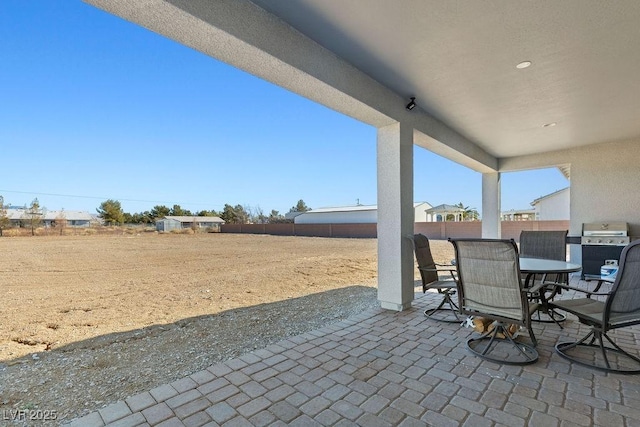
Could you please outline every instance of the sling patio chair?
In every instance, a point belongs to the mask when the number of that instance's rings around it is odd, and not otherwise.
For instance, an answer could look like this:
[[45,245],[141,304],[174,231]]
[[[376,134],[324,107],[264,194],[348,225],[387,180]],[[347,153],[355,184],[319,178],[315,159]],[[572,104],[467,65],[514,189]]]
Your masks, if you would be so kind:
[[[531,231],[523,230],[520,235],[519,253],[520,257],[549,259],[553,260],[566,261],[567,253],[566,251],[567,245],[566,241],[568,230],[554,231]],[[553,286],[557,284],[569,285],[569,275],[565,273],[563,274],[544,274],[539,276],[539,283],[543,283],[549,285],[542,288],[540,292],[549,292],[549,295],[531,294],[531,298],[539,302],[553,300],[561,288]],[[567,320],[565,316],[541,305],[542,309],[537,311],[533,318],[536,321],[548,323],[555,322],[562,329],[560,322]],[[523,278],[526,287],[532,286],[536,283],[537,275],[530,275]]]
[[[451,297],[455,295],[457,286],[455,273],[456,269],[455,265],[451,264],[436,264],[433,259],[428,238],[422,234],[415,234],[413,238],[415,255],[421,277],[423,293],[427,293],[427,290],[434,289],[444,297],[436,308],[429,309],[425,310],[424,315],[428,318],[442,322],[453,323],[461,323],[462,321],[458,314],[458,307]],[[441,280],[440,274],[449,275],[445,280]]]
[[[467,340],[467,347],[474,354],[482,358],[499,363],[524,365],[536,362],[538,358],[537,343],[531,324],[531,314],[538,308],[538,304],[529,302],[528,292],[522,284],[517,245],[512,240],[476,239],[449,239],[454,246],[457,260],[459,305],[462,314],[494,320],[491,328],[480,336]],[[514,332],[520,327],[525,328],[529,334],[532,344],[528,344],[516,341]],[[541,285],[536,285],[529,290],[536,293]]]
[[[588,294],[585,298],[566,299],[550,302],[551,306],[560,309],[577,316],[579,322],[590,327],[588,334],[577,341],[559,343],[554,347],[559,355],[575,363],[603,371],[627,374],[640,374],[640,358],[622,349],[613,339],[610,333],[617,329],[640,324],[640,240],[636,240],[625,247],[622,251],[619,270],[610,292],[599,294],[567,286],[562,287]],[[636,339],[637,331],[629,332],[629,338],[618,338],[627,341]],[[590,297],[595,295],[604,295],[604,301]],[[605,339],[611,346],[606,347]]]
[[[568,230],[558,231],[531,231],[523,230],[520,235],[519,253],[520,257],[549,259],[562,261],[566,261],[566,251],[567,245],[566,241]],[[557,277],[548,277],[545,274],[541,279],[541,281],[551,280],[555,283],[559,283],[568,284],[568,277],[565,275],[557,275]]]

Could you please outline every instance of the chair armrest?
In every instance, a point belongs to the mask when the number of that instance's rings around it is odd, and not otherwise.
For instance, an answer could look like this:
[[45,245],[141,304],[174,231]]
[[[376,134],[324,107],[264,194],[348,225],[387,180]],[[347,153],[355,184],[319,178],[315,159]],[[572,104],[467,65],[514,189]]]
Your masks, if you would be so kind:
[[436,266],[439,272],[448,272],[453,280],[458,282],[457,273],[457,266],[449,264],[436,264]]
[[533,294],[539,292],[540,290],[541,289],[545,287],[545,284],[543,283],[539,283],[535,285],[528,288],[523,288],[522,291],[528,294]]
[[584,279],[587,283],[596,281],[598,283],[597,284],[593,290],[593,293],[597,293],[600,289],[604,283],[614,284],[615,280],[615,279],[608,278],[604,278],[600,276],[589,276],[585,275],[585,279]]
[[443,269],[449,269],[456,270],[457,268],[457,266],[453,264],[443,264],[435,263],[436,267],[440,267]]
[[429,272],[444,273],[448,272],[453,280],[456,281],[458,280],[456,274],[458,269],[454,266],[447,266],[451,268],[437,268],[440,264],[436,264],[436,268],[423,268],[419,267],[417,268],[421,271]]
[[609,292],[603,293],[594,292],[579,288],[571,286],[560,284],[550,284],[552,285],[547,284],[547,285],[567,290],[571,290],[581,292],[588,295],[590,297],[591,295],[606,296],[611,294]]

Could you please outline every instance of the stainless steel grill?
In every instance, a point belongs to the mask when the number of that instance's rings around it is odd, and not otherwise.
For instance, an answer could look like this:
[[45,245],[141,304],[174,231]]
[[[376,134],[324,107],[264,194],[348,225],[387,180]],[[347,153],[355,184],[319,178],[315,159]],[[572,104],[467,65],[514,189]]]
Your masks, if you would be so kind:
[[628,224],[625,222],[613,222],[611,223],[584,223],[581,241],[581,245],[600,245],[625,246],[631,241],[628,235]]
[[599,275],[601,266],[605,264],[605,260],[619,260],[622,249],[630,242],[629,229],[627,222],[607,222],[605,223],[584,223],[581,239],[582,255],[582,278],[586,275]]

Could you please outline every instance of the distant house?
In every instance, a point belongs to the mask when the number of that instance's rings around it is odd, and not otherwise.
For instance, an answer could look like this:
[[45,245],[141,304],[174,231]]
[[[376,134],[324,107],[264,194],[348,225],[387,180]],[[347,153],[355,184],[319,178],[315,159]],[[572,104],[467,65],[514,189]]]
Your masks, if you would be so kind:
[[536,220],[536,214],[535,209],[513,209],[501,212],[501,221],[532,221]]
[[500,214],[503,221],[518,221],[537,220],[541,221],[556,220],[570,220],[570,186],[534,200],[531,204],[532,208],[526,209],[505,211]]
[[[49,211],[45,210],[41,215],[42,224],[46,227],[51,227],[56,225],[56,221],[59,223],[65,220],[65,226],[76,227],[89,227],[93,218],[91,214],[85,211],[67,211],[63,210],[57,211]],[[7,209],[7,215],[10,220],[12,226],[20,226],[25,219],[29,216],[28,209],[21,208],[13,209]]]
[[156,231],[161,232],[169,232],[173,230],[182,230],[182,224],[179,220],[171,219],[164,218],[156,220]]
[[165,216],[165,217],[156,221],[156,231],[170,231],[174,229],[184,229],[196,227],[197,228],[205,228],[211,231],[220,231],[220,225],[225,223],[225,221],[218,217],[214,216]]
[[10,221],[11,226],[14,227],[19,227],[26,211],[26,209],[18,208],[11,208],[6,210],[6,214]]
[[455,222],[464,220],[465,209],[461,208],[457,206],[445,204],[442,204],[435,207],[430,208],[426,210],[426,222],[440,222],[447,221],[448,216],[452,216]]
[[[377,223],[377,205],[358,205],[354,206],[334,207],[313,209],[295,216],[294,223],[299,224],[315,224],[370,223]],[[432,207],[430,204],[425,202],[414,203],[415,219],[416,222],[426,222],[426,210]]]
[[539,220],[570,220],[570,187],[567,187],[534,200],[531,204],[535,210],[536,218]]
[[45,227],[49,227],[54,226],[61,221],[65,221],[65,226],[76,227],[89,227],[93,219],[92,215],[90,213],[83,211],[68,211],[62,210],[60,211],[46,211],[43,216],[43,220]]

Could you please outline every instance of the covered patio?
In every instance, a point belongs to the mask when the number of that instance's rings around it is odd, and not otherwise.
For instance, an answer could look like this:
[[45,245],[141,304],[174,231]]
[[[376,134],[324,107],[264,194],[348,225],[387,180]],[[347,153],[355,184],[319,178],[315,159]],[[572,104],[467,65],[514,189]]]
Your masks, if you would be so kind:
[[[463,344],[471,330],[427,321],[421,313],[434,296],[415,295],[413,247],[413,152],[414,144],[482,173],[482,237],[500,237],[501,173],[559,166],[571,179],[570,236],[580,236],[582,223],[617,221],[629,222],[631,239],[640,235],[640,172],[640,82],[637,71],[640,65],[640,2],[628,0],[606,3],[577,0],[549,1],[444,2],[437,0],[407,2],[322,0],[278,1],[263,0],[223,2],[202,0],[85,0],[91,4],[377,128],[378,247],[378,297],[380,309],[212,367],[178,381],[127,399],[77,421],[76,425],[388,425],[607,425],[640,425],[640,378],[607,375],[573,365],[557,357],[552,348],[560,337],[577,335],[578,323],[570,320],[562,331],[556,325],[536,324],[541,360],[528,367],[506,367],[483,362],[467,354]],[[620,332],[630,347],[637,349],[636,332]],[[581,263],[580,245],[571,247],[571,262]]]
[[[540,357],[537,363],[525,366],[497,365],[474,356],[467,351],[465,343],[472,333],[472,329],[426,319],[422,313],[426,307],[437,305],[438,294],[429,293],[417,295],[413,308],[400,312],[375,309],[344,321],[269,346],[134,396],[73,421],[73,427],[158,425],[165,426],[265,426],[269,425],[314,426],[498,426],[640,426],[640,376],[607,374],[573,364],[557,355],[553,347],[560,340],[578,337],[585,329],[572,317],[565,321],[563,331],[556,324],[538,323],[534,325]],[[634,327],[617,331],[613,334],[628,348],[637,348],[640,329]],[[573,285],[587,286],[574,279]]]

